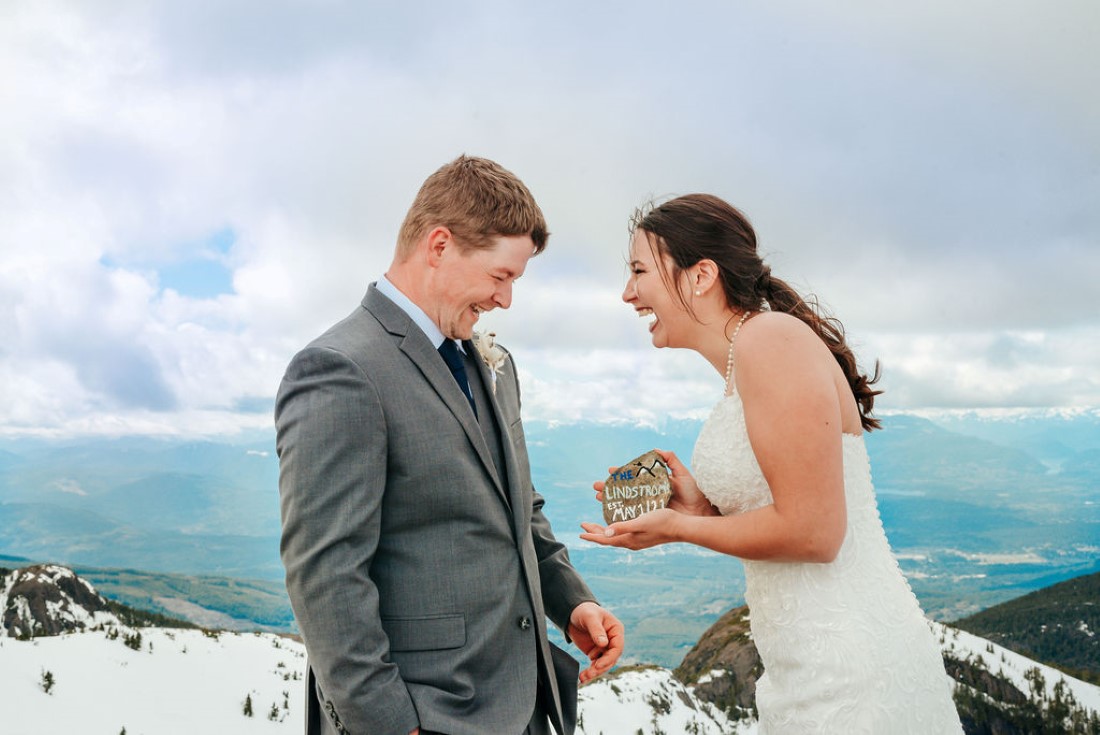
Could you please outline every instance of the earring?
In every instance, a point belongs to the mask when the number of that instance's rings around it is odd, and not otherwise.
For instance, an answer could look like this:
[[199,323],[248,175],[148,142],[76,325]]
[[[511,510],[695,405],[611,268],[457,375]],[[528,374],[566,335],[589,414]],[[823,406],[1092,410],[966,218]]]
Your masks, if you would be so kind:
[[693,293],[697,296],[699,296],[701,295],[701,291],[699,290],[697,290]]

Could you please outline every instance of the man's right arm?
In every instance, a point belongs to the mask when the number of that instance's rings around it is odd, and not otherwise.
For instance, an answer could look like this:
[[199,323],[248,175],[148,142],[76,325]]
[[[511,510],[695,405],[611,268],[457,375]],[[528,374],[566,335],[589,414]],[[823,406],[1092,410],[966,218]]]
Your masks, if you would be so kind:
[[388,640],[380,622],[379,593],[369,574],[381,530],[381,509],[386,480],[387,432],[377,389],[354,361],[333,349],[308,348],[295,357],[286,371],[276,402],[277,451],[280,459],[280,492],[283,529],[281,551],[289,597],[322,695],[324,716],[341,723],[348,732],[405,735],[419,726],[419,720],[407,689],[395,665],[387,662]]

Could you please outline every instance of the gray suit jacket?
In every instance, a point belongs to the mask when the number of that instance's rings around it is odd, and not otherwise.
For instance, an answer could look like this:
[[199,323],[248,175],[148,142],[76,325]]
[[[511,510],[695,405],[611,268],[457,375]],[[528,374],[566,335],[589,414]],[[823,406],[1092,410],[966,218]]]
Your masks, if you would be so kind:
[[[309,657],[309,734],[404,735],[416,727],[454,734],[522,733],[539,688],[558,732],[571,732],[575,710],[577,664],[547,641],[546,616],[564,630],[573,607],[594,597],[571,565],[565,547],[556,541],[542,512],[543,498],[533,490],[520,413],[520,394],[514,365],[509,354],[490,402],[499,437],[500,472],[484,434],[450,372],[427,337],[404,312],[371,285],[361,307],[302,350],[290,363],[278,392],[275,411],[283,531],[281,549],[290,599]],[[489,372],[478,355],[479,376],[488,384]]]

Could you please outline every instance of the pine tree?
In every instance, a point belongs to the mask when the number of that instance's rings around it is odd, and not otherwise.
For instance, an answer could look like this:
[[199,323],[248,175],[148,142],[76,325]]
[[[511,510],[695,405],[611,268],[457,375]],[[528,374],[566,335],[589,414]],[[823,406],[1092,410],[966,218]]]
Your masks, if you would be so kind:
[[132,634],[125,635],[123,639],[124,645],[136,651],[141,651],[143,642],[142,635],[140,631],[135,630]]
[[246,695],[246,699],[243,706],[243,712],[244,716],[249,717],[253,717],[253,706],[251,697],[250,693]]
[[55,678],[51,671],[43,670],[42,673],[40,683],[40,688],[47,694],[52,694],[52,690],[55,684]]

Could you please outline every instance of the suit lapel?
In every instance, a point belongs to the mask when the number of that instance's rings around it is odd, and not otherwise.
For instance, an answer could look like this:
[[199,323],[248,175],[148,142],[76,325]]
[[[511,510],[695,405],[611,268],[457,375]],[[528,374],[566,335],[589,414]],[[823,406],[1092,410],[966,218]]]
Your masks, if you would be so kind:
[[446,365],[423,331],[414,324],[407,314],[377,290],[372,284],[362,303],[398,341],[398,347],[416,367],[427,382],[460,423],[469,441],[482,463],[502,501],[507,502],[507,498],[497,473],[484,436],[471,410],[468,402]]
[[531,508],[529,502],[525,508],[520,496],[523,479],[518,476],[519,466],[509,430],[510,424],[502,409],[496,392],[493,388],[495,377],[476,347],[475,341],[466,340],[464,344],[467,350],[471,350],[484,384],[488,386],[487,397],[500,432],[502,457],[504,465],[502,470],[507,480],[507,491],[513,513],[515,526],[520,538],[526,533],[530,523]]

